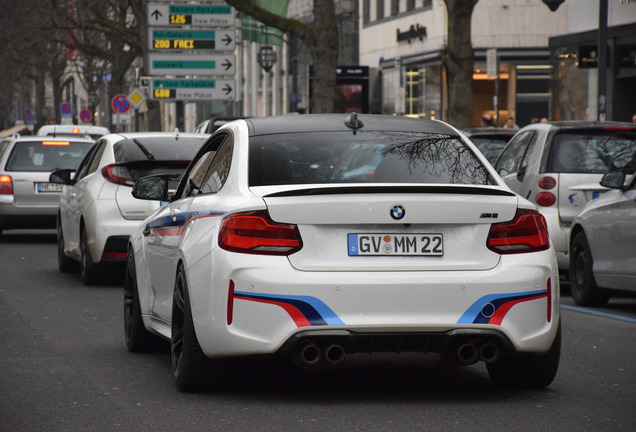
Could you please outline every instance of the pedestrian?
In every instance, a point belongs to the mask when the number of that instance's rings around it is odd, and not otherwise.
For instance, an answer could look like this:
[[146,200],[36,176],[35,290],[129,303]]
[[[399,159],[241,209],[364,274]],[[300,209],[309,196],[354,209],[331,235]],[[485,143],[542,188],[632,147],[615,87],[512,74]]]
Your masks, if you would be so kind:
[[531,124],[535,124],[540,122],[540,119],[537,117],[533,117],[530,122]]
[[514,117],[508,117],[505,122],[503,127],[506,128],[511,128],[518,129],[519,127],[515,122]]
[[484,127],[495,127],[494,124],[493,117],[489,112],[488,114],[487,112],[482,115],[481,120],[481,126]]
[[550,120],[546,117],[542,117],[540,121],[540,123],[548,123],[549,121]]
[[636,114],[634,114],[632,118],[632,123],[636,123]]

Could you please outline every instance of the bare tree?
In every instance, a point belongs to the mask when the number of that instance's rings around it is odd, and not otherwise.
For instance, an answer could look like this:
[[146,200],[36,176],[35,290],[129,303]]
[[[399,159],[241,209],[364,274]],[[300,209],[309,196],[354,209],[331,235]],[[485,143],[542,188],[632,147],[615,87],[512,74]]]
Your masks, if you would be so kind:
[[313,59],[314,80],[310,104],[310,111],[314,113],[324,113],[333,112],[335,108],[336,88],[336,72],[338,60],[338,30],[335,13],[334,0],[314,0],[313,12],[314,18],[313,22],[306,24],[297,20],[276,15],[258,6],[250,0],[225,0],[229,5],[265,24],[297,37],[308,47]]

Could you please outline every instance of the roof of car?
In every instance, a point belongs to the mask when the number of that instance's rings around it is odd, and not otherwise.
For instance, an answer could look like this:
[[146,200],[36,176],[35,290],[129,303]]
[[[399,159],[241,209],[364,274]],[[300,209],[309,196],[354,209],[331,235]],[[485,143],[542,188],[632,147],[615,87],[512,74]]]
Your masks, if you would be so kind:
[[206,137],[206,134],[194,133],[187,133],[176,131],[172,132],[123,132],[113,133],[105,136],[104,138],[127,139],[131,139],[135,138],[139,139],[152,138],[166,138],[173,137],[177,139],[181,137],[199,138]]
[[602,122],[596,121],[555,121],[547,123],[538,123],[527,126],[538,127],[546,127],[569,128],[592,128],[615,127],[627,127],[636,129],[636,124],[626,122],[606,121]]
[[463,129],[462,132],[468,136],[479,135],[507,135],[511,136],[515,134],[519,129],[515,128],[505,128],[483,127],[478,128],[473,128]]
[[[292,133],[338,131],[354,131],[345,125],[345,120],[350,115],[342,113],[343,114],[312,114],[290,115],[271,117],[264,117],[245,119],[252,135],[265,135],[281,133]],[[424,119],[418,119],[386,115],[361,114],[356,116],[364,125],[357,131],[398,131],[419,132],[450,135],[456,136],[457,132],[451,127],[443,122]]]
[[36,135],[29,135],[17,136],[13,138],[13,142],[23,142],[46,141],[65,141],[88,142],[93,143],[96,141],[85,135],[81,134],[80,135],[68,136],[69,135],[57,136],[50,136],[44,135],[40,136]]

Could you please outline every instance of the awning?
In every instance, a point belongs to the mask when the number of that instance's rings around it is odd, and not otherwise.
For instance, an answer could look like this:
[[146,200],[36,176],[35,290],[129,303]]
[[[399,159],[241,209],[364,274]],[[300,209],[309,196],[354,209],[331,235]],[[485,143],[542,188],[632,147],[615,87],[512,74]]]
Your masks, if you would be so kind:
[[19,134],[28,129],[28,125],[17,125],[7,129],[0,131],[0,138],[3,138],[11,136],[14,134]]

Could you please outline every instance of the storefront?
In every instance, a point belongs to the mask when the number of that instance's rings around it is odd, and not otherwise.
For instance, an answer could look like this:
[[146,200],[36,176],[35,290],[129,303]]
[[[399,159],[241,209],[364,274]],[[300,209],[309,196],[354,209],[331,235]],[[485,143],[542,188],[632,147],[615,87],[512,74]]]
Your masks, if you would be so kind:
[[[591,31],[549,38],[549,44],[553,69],[551,114],[555,120],[597,120],[599,100],[598,95],[599,80],[597,55],[598,49],[598,31]],[[608,56],[606,80],[607,95],[606,104],[606,120],[625,121],[632,121],[632,117],[636,112],[636,23],[607,28],[607,42]]]
[[[489,112],[502,126],[508,116],[514,117],[517,124],[521,126],[530,123],[532,118],[549,117],[551,96],[550,89],[551,70],[549,50],[538,48],[508,48],[497,50],[498,75],[489,76],[487,72],[487,49],[476,49],[473,78],[473,126],[479,126],[482,113]],[[398,59],[390,59],[382,62],[382,112],[432,119],[443,119],[446,106],[446,77],[442,67],[442,51],[437,51]]]

